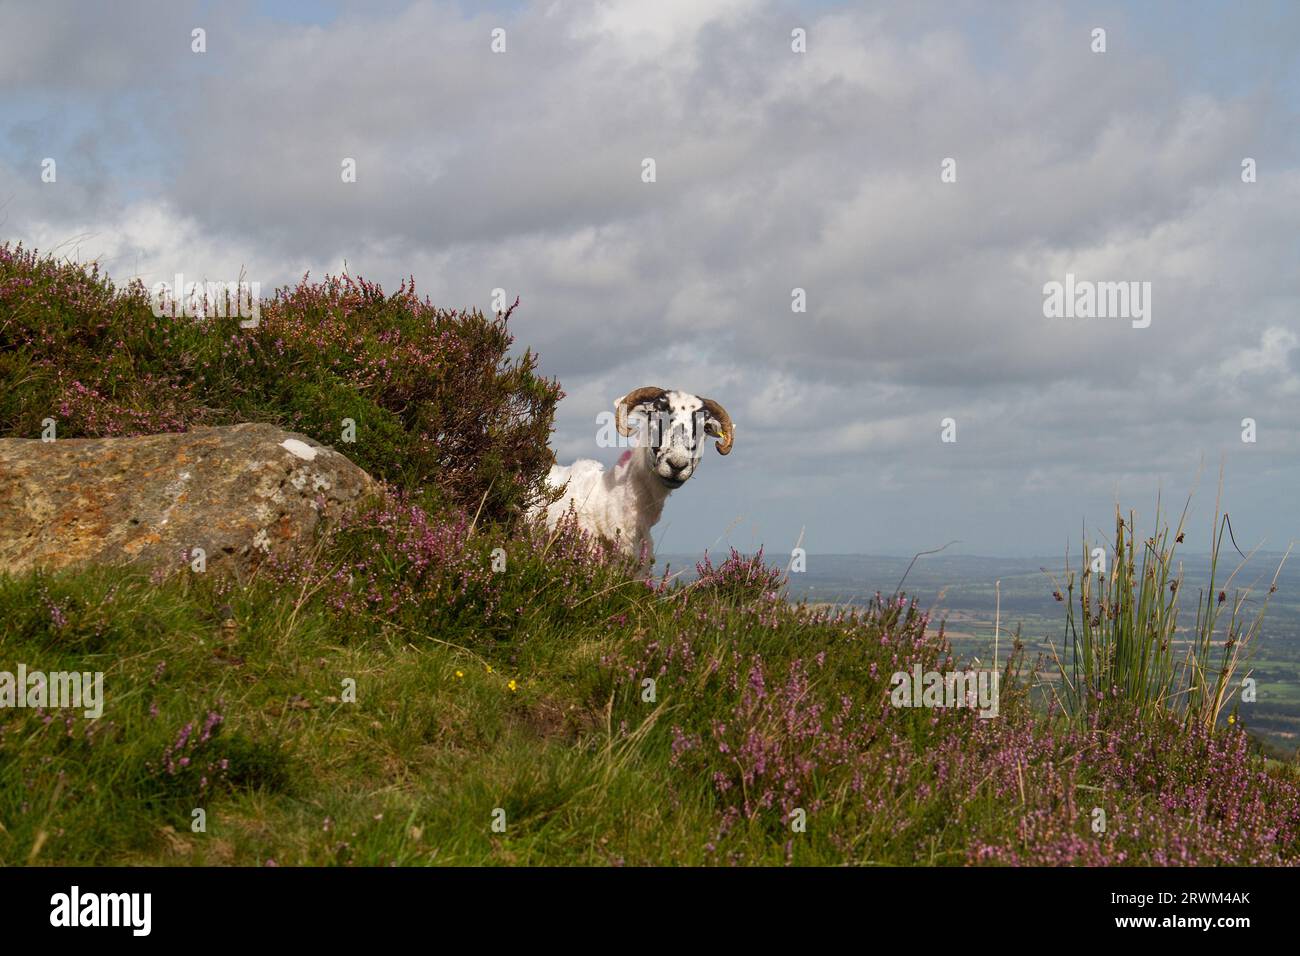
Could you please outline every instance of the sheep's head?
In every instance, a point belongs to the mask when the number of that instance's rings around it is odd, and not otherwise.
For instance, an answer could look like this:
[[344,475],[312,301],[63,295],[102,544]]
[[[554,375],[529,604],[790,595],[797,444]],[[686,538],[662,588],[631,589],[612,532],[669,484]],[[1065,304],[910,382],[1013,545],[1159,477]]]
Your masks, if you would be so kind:
[[643,435],[642,444],[647,446],[654,472],[666,487],[673,489],[680,487],[692,476],[699,462],[706,436],[716,437],[718,453],[725,455],[730,453],[734,439],[734,426],[726,410],[715,401],[688,393],[654,387],[644,387],[633,390],[616,403],[616,427],[623,436],[631,436],[634,432],[628,421],[629,415],[637,411],[646,415],[648,427]]

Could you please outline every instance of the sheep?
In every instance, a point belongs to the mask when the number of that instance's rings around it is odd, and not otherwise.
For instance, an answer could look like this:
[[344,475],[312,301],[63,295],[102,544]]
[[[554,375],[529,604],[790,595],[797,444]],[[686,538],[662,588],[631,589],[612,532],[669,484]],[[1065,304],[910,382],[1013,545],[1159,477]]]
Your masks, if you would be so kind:
[[627,419],[631,413],[645,413],[649,427],[636,447],[625,452],[611,471],[595,460],[582,459],[569,466],[553,465],[549,474],[549,485],[564,488],[563,496],[545,508],[545,521],[551,530],[572,509],[582,530],[612,542],[624,555],[640,559],[645,570],[653,563],[652,527],[659,521],[668,495],[687,481],[697,469],[705,435],[717,438],[716,449],[722,456],[730,453],[734,440],[734,426],[728,412],[716,401],[684,392],[644,386],[630,392],[615,403],[615,427],[623,437],[635,434]]

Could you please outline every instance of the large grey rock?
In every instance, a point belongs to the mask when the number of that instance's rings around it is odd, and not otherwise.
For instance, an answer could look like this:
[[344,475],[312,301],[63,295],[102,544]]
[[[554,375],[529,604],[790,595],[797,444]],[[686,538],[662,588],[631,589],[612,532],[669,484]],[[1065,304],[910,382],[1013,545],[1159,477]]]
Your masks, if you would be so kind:
[[327,527],[340,513],[380,488],[376,482],[343,455],[306,438],[266,424],[245,424],[176,433],[125,438],[36,440],[0,438],[0,573],[101,563],[128,564],[171,570],[186,568],[193,548],[204,549],[208,570],[248,570],[269,554],[289,559],[315,544],[317,529]]

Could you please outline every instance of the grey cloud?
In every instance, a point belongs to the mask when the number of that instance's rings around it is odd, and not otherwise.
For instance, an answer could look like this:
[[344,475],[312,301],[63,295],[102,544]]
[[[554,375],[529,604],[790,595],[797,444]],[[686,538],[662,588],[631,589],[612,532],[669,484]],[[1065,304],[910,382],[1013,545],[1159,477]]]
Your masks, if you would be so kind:
[[[674,502],[667,549],[710,543],[740,509],[751,532],[783,540],[810,526],[821,550],[876,550],[955,529],[1009,549],[1076,532],[1080,510],[1103,517],[1108,497],[1189,483],[1201,461],[1229,455],[1258,515],[1280,507],[1279,525],[1298,528],[1295,498],[1277,502],[1285,482],[1236,438],[1242,416],[1268,418],[1267,452],[1293,471],[1300,460],[1300,430],[1271,411],[1294,401],[1300,350],[1268,330],[1296,330],[1295,236],[1300,233],[1300,168],[1276,64],[1248,91],[1191,89],[1179,39],[1139,55],[1124,16],[1107,15],[1113,53],[1087,52],[1087,24],[1070,5],[903,4],[877,10],[753,4],[668,34],[632,39],[587,2],[480,14],[437,2],[344,17],[323,27],[271,22],[242,7],[214,19],[203,69],[169,51],[190,14],[132,5],[113,23],[57,7],[32,23],[49,34],[3,68],[19,84],[126,92],[156,108],[127,128],[157,137],[169,171],[155,194],[209,241],[280,269],[279,282],[347,260],[350,269],[391,283],[409,273],[440,303],[486,307],[494,286],[524,299],[511,325],[571,394],[557,418],[560,456],[595,455],[593,417],[625,389],[648,382],[709,392],[729,407],[742,426],[735,456],[710,464]],[[103,225],[133,200],[112,191],[124,140],[110,125],[88,126],[82,151],[99,155],[98,185],[47,194],[23,185],[9,208],[13,221]],[[1069,271],[1088,279],[1152,281],[1155,298],[1152,327],[1134,331],[1125,320],[1045,320],[1041,286]],[[1290,23],[1233,32],[1240,49],[1274,49]],[[959,444],[940,445],[937,422],[948,414],[959,419]],[[56,61],[81,46],[92,54],[56,82]],[[809,54],[789,53],[789,29],[808,27]],[[1260,159],[1260,182],[1240,183],[1241,156]],[[510,52],[491,55],[488,30],[505,25]],[[358,184],[338,181],[343,156],[359,160]],[[957,158],[958,184],[939,183],[940,159]],[[789,311],[793,286],[808,290],[808,314]],[[642,157],[658,160],[658,183],[639,181]],[[52,125],[74,142],[80,121],[67,116]],[[16,129],[17,153],[42,141]],[[163,43],[149,75],[136,62]],[[1027,516],[1010,527],[1002,519],[1019,502]],[[1290,350],[1269,366],[1264,342]]]

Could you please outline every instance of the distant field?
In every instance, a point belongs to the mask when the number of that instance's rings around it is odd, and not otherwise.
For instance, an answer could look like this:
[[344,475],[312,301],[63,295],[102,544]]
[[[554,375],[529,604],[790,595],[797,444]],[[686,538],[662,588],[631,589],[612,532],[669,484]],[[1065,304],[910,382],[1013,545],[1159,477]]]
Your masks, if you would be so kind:
[[[1001,658],[1019,626],[1031,662],[1038,652],[1044,655],[1043,676],[1050,678],[1056,673],[1049,641],[1060,655],[1066,645],[1064,606],[1051,596],[1056,587],[1065,590],[1064,562],[1062,557],[1013,559],[955,555],[922,556],[908,573],[903,588],[947,624],[946,632],[963,661],[991,662],[994,650],[995,582],[1001,581]],[[1258,684],[1258,701],[1240,704],[1242,716],[1254,734],[1278,748],[1293,754],[1300,745],[1300,559],[1289,560],[1271,598],[1250,672]],[[790,575],[789,598],[817,603],[866,603],[876,592],[893,593],[912,558],[856,555],[809,555],[807,572]],[[1180,619],[1195,623],[1194,597],[1209,579],[1208,555],[1183,555],[1185,598]],[[1266,593],[1281,554],[1256,555],[1239,574],[1233,585],[1255,585],[1259,599]],[[659,561],[691,578],[698,555],[659,555]],[[1220,566],[1216,587],[1221,589],[1236,565]]]

